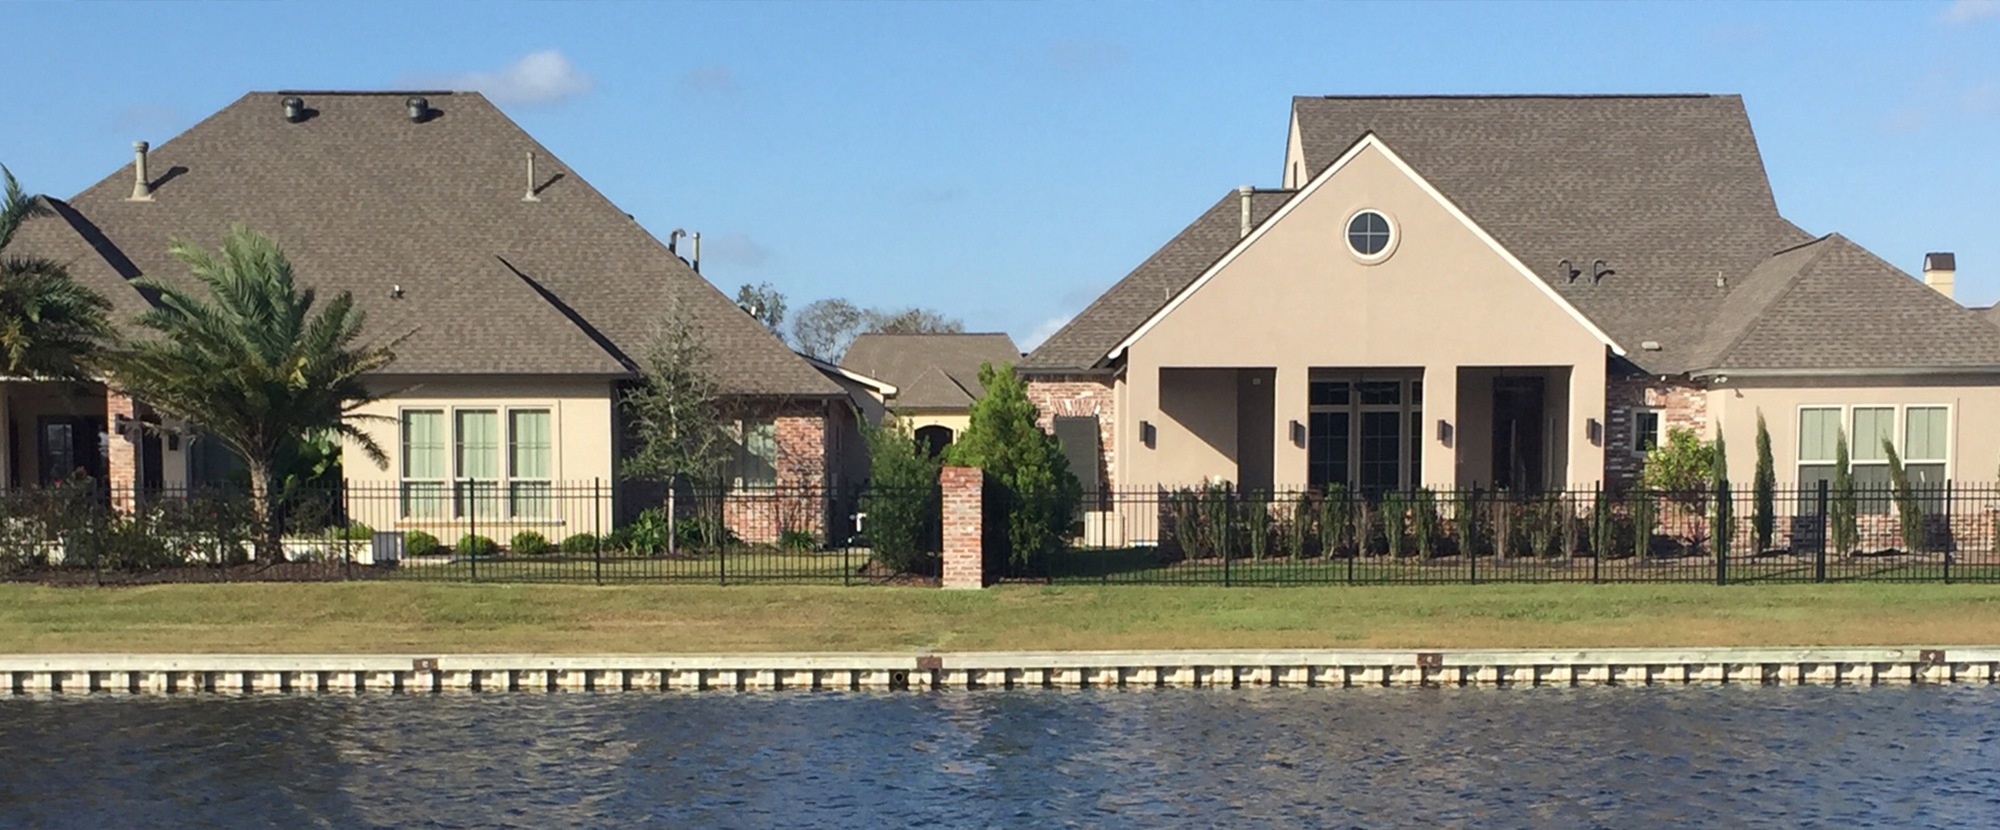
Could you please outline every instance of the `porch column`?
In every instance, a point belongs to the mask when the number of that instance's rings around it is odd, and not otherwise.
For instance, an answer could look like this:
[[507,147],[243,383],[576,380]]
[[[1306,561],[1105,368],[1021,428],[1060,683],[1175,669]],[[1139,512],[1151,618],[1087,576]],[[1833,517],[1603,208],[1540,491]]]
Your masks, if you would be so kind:
[[[104,427],[109,433],[106,483],[112,508],[121,512],[131,512],[135,506],[134,498],[139,475],[139,431],[134,400],[115,390],[107,388],[105,392],[105,410]],[[126,425],[124,430],[119,429],[121,422]]]
[[[1273,487],[1276,492],[1304,489],[1307,485],[1309,457],[1304,437],[1309,423],[1310,368],[1302,364],[1277,366],[1274,371],[1274,414],[1272,427],[1273,445]],[[1296,435],[1293,426],[1298,425]]]
[[[1461,428],[1457,395],[1459,384],[1459,367],[1454,364],[1424,366],[1422,411],[1424,416],[1416,438],[1423,447],[1420,484],[1440,489],[1455,488],[1458,484],[1458,448]],[[1446,424],[1447,429],[1439,430],[1440,420]]]
[[1587,488],[1605,479],[1605,448],[1609,438],[1606,389],[1607,377],[1606,360],[1599,359],[1572,366],[1570,372],[1568,427],[1568,466],[1564,480],[1572,488]]

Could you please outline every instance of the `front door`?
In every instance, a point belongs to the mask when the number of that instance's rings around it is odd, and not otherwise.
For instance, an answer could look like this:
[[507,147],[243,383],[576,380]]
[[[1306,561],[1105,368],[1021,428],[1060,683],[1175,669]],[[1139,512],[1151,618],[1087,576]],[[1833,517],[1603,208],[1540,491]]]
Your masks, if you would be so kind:
[[102,418],[85,416],[43,416],[38,420],[37,441],[37,454],[39,465],[38,482],[44,486],[57,484],[74,479],[79,471],[97,481],[102,481],[106,472],[106,464]]
[[1493,395],[1493,480],[1496,487],[1519,492],[1539,492],[1544,485],[1544,462],[1545,452],[1544,429],[1546,391],[1545,378],[1540,376],[1502,377],[1494,378]]

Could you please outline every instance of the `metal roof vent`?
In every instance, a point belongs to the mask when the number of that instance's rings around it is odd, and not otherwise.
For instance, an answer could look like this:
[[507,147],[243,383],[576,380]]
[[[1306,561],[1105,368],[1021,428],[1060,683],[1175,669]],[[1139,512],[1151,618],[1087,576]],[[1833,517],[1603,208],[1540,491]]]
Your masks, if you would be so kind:
[[431,112],[427,99],[420,96],[413,96],[406,99],[405,103],[410,121],[414,123],[423,123],[429,120]]
[[285,119],[291,123],[299,123],[306,120],[307,113],[303,99],[297,96],[290,96],[283,100]]

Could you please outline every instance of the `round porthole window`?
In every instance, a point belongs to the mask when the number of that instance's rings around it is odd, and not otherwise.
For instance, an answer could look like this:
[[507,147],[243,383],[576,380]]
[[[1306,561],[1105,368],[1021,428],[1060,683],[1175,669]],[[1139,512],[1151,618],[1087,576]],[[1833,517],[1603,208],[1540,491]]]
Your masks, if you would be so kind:
[[1353,254],[1366,261],[1380,261],[1392,252],[1395,240],[1394,228],[1387,217],[1378,210],[1365,209],[1355,213],[1347,222],[1347,242]]

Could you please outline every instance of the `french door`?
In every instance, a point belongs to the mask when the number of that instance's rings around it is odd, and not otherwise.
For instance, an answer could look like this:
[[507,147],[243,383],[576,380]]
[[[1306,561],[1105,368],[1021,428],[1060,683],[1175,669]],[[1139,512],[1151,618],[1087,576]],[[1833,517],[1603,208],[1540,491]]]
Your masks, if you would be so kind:
[[1310,380],[1308,427],[1308,485],[1319,488],[1335,484],[1370,493],[1410,488],[1421,484],[1421,427],[1422,380],[1408,377],[1328,376]]

